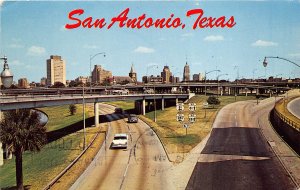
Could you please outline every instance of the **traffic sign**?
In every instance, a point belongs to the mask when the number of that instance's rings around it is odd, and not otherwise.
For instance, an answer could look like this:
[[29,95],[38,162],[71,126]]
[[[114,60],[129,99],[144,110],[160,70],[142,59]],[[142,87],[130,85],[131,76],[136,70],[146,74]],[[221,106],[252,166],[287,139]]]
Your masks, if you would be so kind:
[[176,116],[176,120],[180,122],[183,122],[184,120],[184,114],[177,114]]
[[189,128],[189,125],[188,124],[184,124],[183,127],[185,128]]
[[195,111],[196,109],[196,103],[189,103],[189,111]]
[[177,103],[176,105],[176,109],[179,111],[184,111],[184,103]]

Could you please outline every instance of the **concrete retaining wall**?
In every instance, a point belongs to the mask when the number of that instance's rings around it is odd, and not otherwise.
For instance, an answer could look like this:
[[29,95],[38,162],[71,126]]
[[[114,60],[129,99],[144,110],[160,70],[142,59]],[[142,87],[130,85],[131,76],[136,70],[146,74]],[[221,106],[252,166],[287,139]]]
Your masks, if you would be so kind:
[[283,115],[279,113],[274,109],[273,109],[270,114],[270,120],[273,126],[277,132],[289,145],[294,151],[298,153],[298,156],[300,153],[300,125],[296,123],[292,122],[287,118]]

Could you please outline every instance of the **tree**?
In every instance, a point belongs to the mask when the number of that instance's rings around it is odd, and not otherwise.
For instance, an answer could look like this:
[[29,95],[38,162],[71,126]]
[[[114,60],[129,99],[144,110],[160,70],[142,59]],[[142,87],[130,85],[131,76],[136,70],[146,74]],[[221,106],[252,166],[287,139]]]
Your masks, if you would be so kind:
[[51,86],[51,88],[63,88],[66,86],[61,82],[55,82],[54,85]]
[[211,96],[207,99],[207,103],[211,105],[213,105],[213,109],[214,107],[214,105],[219,105],[220,104],[220,100],[216,97],[215,96]]
[[71,115],[74,115],[76,113],[77,109],[76,105],[72,104],[69,106],[69,111]]
[[12,110],[4,112],[4,116],[0,124],[0,141],[12,150],[12,152],[15,156],[16,172],[16,184],[18,190],[24,190],[23,181],[22,155],[26,150],[33,151],[40,151],[43,146],[47,141],[46,132],[46,128],[40,124],[40,115],[36,111],[32,111],[29,109],[20,109],[16,110]]

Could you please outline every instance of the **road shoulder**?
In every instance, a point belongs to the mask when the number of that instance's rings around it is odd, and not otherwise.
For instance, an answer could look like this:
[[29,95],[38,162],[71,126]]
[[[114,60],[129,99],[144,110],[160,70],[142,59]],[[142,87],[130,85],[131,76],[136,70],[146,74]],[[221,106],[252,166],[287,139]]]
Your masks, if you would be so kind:
[[[259,125],[261,129],[262,133],[270,146],[279,159],[285,169],[289,174],[292,179],[297,186],[297,188],[299,188],[300,180],[300,162],[299,155],[296,154],[286,143],[279,135],[274,129],[269,120],[269,115],[272,108],[272,106],[269,107],[271,108],[267,111],[262,113],[258,119]],[[254,108],[258,111],[260,110],[260,106],[259,105]]]

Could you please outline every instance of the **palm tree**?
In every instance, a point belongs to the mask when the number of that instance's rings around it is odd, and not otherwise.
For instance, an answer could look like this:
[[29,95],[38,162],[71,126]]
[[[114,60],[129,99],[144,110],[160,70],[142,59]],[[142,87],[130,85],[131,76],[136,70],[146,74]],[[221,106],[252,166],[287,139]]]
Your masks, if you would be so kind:
[[22,157],[23,152],[27,150],[32,151],[40,151],[43,145],[47,142],[46,133],[46,128],[40,124],[40,115],[36,111],[32,111],[29,109],[20,109],[16,110],[12,110],[4,112],[4,116],[0,124],[0,141],[8,147],[10,147],[12,151],[15,156],[16,172],[16,182],[18,190],[24,190],[23,182]]

